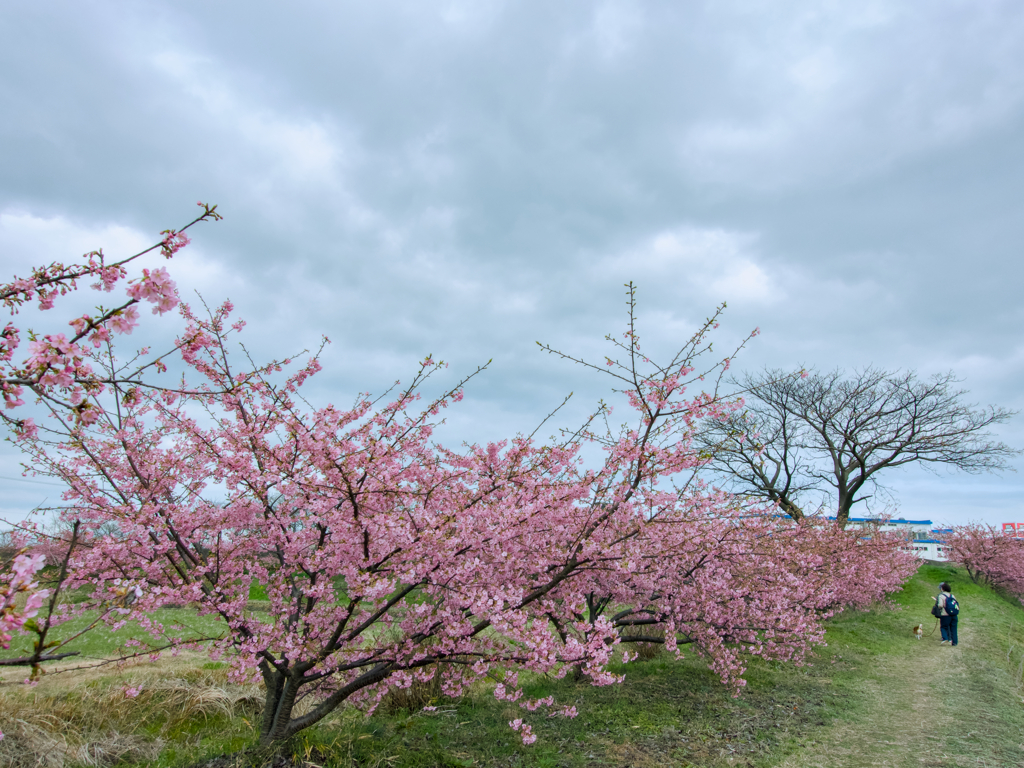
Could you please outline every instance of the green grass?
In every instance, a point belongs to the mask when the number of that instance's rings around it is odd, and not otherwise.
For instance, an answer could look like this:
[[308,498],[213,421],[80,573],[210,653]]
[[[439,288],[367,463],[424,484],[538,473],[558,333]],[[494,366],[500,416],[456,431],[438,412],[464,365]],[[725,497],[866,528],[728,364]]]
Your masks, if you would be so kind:
[[952,748],[961,753],[978,755],[978,765],[990,764],[1011,766],[1024,764],[1024,692],[1022,676],[1024,669],[1024,615],[1019,602],[1007,597],[996,597],[989,588],[970,583],[962,569],[951,575],[948,569],[936,569],[928,572],[933,582],[945,578],[952,582],[953,590],[962,606],[968,606],[960,620],[960,645],[964,646],[965,629],[969,636],[969,645],[962,656],[959,668],[952,668],[940,678],[940,698],[958,723],[950,734]]
[[[524,714],[518,707],[495,701],[486,686],[434,713],[378,714],[367,720],[354,713],[341,713],[327,724],[299,736],[295,753],[319,755],[318,763],[326,765],[390,765],[399,768],[452,765],[582,766],[586,765],[773,766],[823,741],[834,725],[854,725],[877,707],[876,691],[865,684],[887,663],[897,666],[914,653],[952,650],[936,647],[938,632],[925,643],[913,640],[909,628],[920,621],[931,629],[930,605],[939,581],[950,580],[966,611],[960,625],[980,628],[973,634],[983,639],[969,659],[968,684],[951,672],[939,694],[946,705],[964,713],[955,733],[966,734],[954,748],[974,753],[980,765],[1017,765],[1024,728],[1017,666],[1024,654],[1024,610],[1016,603],[964,580],[964,572],[948,567],[924,566],[891,603],[868,612],[849,612],[829,622],[826,642],[807,666],[753,661],[747,675],[748,685],[738,699],[692,653],[680,662],[668,655],[615,668],[627,677],[621,685],[597,688],[564,680],[532,678],[525,689],[528,697],[554,696],[559,704],[576,704],[581,715],[573,720],[530,717],[539,741],[525,748],[506,723]],[[980,689],[990,693],[978,702]]]
[[[61,647],[58,652],[78,651],[82,660],[108,658],[120,652],[128,641],[137,640],[146,645],[160,646],[162,642],[141,628],[136,621],[128,621],[124,627],[113,631],[103,622]],[[212,615],[199,616],[195,610],[186,608],[163,608],[153,613],[153,618],[163,625],[165,632],[176,638],[213,636],[222,635],[226,627],[219,617]],[[47,642],[60,641],[71,638],[94,621],[98,614],[94,611],[88,611],[64,623],[53,627],[47,632]],[[12,639],[10,651],[4,653],[5,658],[30,654],[35,635],[19,634]],[[133,646],[127,650],[132,652],[139,651],[140,647]],[[44,668],[52,665],[44,664]]]
[[[627,676],[621,685],[603,687],[537,676],[523,676],[528,698],[553,695],[558,705],[576,704],[580,714],[576,719],[549,718],[494,699],[489,686],[481,684],[457,702],[437,701],[437,712],[380,711],[369,719],[346,707],[294,739],[292,752],[320,766],[391,766],[398,768],[449,766],[681,766],[765,768],[812,765],[815,754],[832,755],[852,748],[846,763],[824,761],[822,765],[904,764],[887,761],[901,746],[886,729],[918,717],[925,732],[938,722],[952,722],[947,743],[921,742],[939,756],[931,765],[1013,766],[1024,763],[1024,712],[1021,683],[1024,666],[1024,612],[1020,604],[967,581],[962,570],[926,565],[888,605],[868,612],[849,612],[829,622],[824,646],[806,667],[752,660],[743,694],[736,699],[693,653],[679,662],[667,654],[614,668]],[[161,711],[161,691],[153,687],[133,724],[130,704],[116,725],[145,738],[163,740],[159,754],[144,759],[127,755],[125,764],[174,768],[253,745],[257,720],[250,697],[228,709],[197,705],[194,716],[177,717]],[[920,643],[912,638],[909,627],[921,621],[928,633],[934,622],[928,612],[939,581],[950,580],[963,607],[960,649],[938,646],[937,634]],[[125,685],[124,677],[103,677],[78,693],[80,706],[88,706],[90,698],[117,701],[116,691]],[[224,662],[197,662],[195,684],[227,686]],[[506,723],[519,716],[531,723],[539,741],[526,747]],[[45,696],[46,680],[32,695]],[[935,672],[925,684],[921,670]],[[924,713],[911,711],[920,699]],[[9,689],[5,696],[24,695]]]
[[268,601],[268,596],[265,587],[260,582],[253,581],[250,586],[249,595],[249,600],[262,601]]
[[[162,645],[161,641],[142,629],[136,621],[132,620],[115,632],[102,622],[61,648],[59,652],[78,651],[83,659],[109,658],[119,653],[124,647],[126,641],[137,640],[146,645]],[[219,636],[225,629],[222,619],[214,614],[199,615],[193,608],[167,608],[158,609],[151,617],[162,624],[169,636],[176,638]],[[72,637],[93,622],[98,615],[98,611],[86,611],[71,620],[51,628],[47,635],[47,642],[62,641]],[[12,639],[10,651],[2,654],[7,657],[30,654],[35,635],[18,634]],[[264,587],[259,582],[252,582],[249,593],[250,610],[266,610],[269,605]],[[62,601],[71,604],[79,603],[89,598],[80,590],[63,595]],[[138,647],[133,646],[129,651],[138,651]]]
[[[962,569],[946,566],[925,565],[894,599],[896,610],[844,615],[829,623],[828,644],[818,655],[834,669],[833,684],[844,700],[831,726],[815,735],[820,745],[782,763],[786,766],[868,766],[872,765],[1013,766],[1024,764],[1024,713],[1020,673],[1024,635],[1024,613],[1019,602],[970,582]],[[940,581],[950,581],[963,609],[960,619],[960,647],[940,646],[938,629],[920,642],[908,639],[909,628],[923,622],[926,634],[933,632],[937,621],[928,613]]]

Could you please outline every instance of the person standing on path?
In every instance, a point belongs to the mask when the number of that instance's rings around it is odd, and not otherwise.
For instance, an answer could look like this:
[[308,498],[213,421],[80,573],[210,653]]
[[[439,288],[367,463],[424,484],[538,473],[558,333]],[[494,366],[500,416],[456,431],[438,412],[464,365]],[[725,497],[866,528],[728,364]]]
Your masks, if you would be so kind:
[[942,644],[949,643],[953,646],[957,646],[958,642],[957,628],[959,608],[958,603],[952,593],[950,584],[944,581],[940,585],[940,592],[936,599],[936,603],[940,610],[940,627],[942,639]]

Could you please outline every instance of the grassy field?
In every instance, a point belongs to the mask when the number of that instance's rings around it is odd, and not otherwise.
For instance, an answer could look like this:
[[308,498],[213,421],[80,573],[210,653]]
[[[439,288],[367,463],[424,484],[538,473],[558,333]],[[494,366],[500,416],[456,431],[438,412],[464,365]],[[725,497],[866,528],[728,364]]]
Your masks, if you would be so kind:
[[[744,694],[735,699],[696,657],[678,661],[664,652],[617,669],[627,675],[622,685],[603,687],[537,677],[529,680],[528,696],[554,695],[559,704],[575,704],[581,714],[575,720],[533,718],[538,743],[526,748],[506,724],[523,713],[518,707],[496,701],[483,684],[458,701],[435,700],[437,711],[403,708],[400,700],[369,718],[345,708],[291,744],[293,755],[314,766],[391,766],[401,768],[444,766],[734,766],[796,768],[859,766],[1018,766],[1024,763],[1024,610],[1008,599],[966,581],[962,570],[925,565],[888,607],[841,616],[828,624],[827,643],[807,667],[753,662]],[[261,697],[258,687],[230,685],[223,664],[188,654],[113,670],[47,676],[37,688],[8,685],[0,690],[0,728],[8,735],[0,744],[0,765],[148,765],[177,768],[252,745]],[[963,607],[960,648],[939,645],[938,632],[922,641],[912,639],[910,626],[924,621],[927,633],[935,622],[927,612],[939,581],[949,578]],[[103,637],[91,638],[90,656],[102,652]]]

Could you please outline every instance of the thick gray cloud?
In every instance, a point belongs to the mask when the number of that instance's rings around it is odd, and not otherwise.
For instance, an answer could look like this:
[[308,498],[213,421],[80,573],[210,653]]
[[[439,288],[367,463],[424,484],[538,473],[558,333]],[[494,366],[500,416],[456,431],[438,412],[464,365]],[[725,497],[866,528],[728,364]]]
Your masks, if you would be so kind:
[[[0,251],[11,272],[101,246],[117,253],[187,219],[196,198],[220,204],[227,221],[203,228],[172,266],[180,285],[216,301],[229,294],[249,324],[250,343],[264,355],[281,355],[332,337],[316,396],[342,401],[406,375],[427,351],[451,361],[450,379],[493,357],[493,366],[451,420],[450,438],[481,440],[529,429],[570,390],[578,392],[567,419],[581,416],[606,383],[536,352],[536,338],[599,359],[604,335],[624,325],[622,282],[638,282],[644,331],[652,349],[668,350],[722,301],[729,301],[721,348],[758,326],[765,332],[743,356],[741,366],[884,366],[959,373],[976,401],[1024,407],[1020,245],[1024,237],[1024,8],[1014,2],[860,3],[304,2],[49,3],[13,5],[0,12],[0,100]],[[951,521],[1024,519],[1020,478],[968,478],[905,472],[896,486],[903,514]],[[1003,436],[1024,447],[1024,421],[1017,419]],[[5,508],[33,502],[11,482]],[[15,454],[6,453],[0,475],[16,477]],[[165,319],[147,330],[157,338],[174,327]]]

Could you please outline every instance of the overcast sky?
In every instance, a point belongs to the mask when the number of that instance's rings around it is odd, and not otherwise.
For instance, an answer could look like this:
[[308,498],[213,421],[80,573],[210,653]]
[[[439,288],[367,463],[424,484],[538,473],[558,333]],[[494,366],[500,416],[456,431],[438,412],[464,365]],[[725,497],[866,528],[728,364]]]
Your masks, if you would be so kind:
[[[193,244],[168,265],[184,294],[234,300],[249,346],[267,358],[331,340],[313,395],[341,403],[411,374],[426,352],[450,362],[449,379],[493,358],[491,369],[472,384],[443,436],[448,441],[496,439],[532,429],[570,390],[576,393],[562,423],[570,425],[607,392],[608,381],[538,352],[536,339],[600,361],[606,334],[624,330],[624,281],[637,282],[643,335],[649,349],[668,352],[723,300],[729,305],[719,336],[722,350],[758,325],[763,332],[736,363],[738,369],[877,366],[959,374],[972,402],[1022,409],[1024,364],[1021,246],[1024,236],[1024,5],[1017,0],[908,2],[436,2],[86,2],[5,3],[0,13],[0,253],[7,276],[102,247],[108,255],[124,254],[194,216],[196,199],[218,204],[226,220],[196,229]],[[901,516],[952,523],[1024,521],[1024,474],[973,477],[908,470],[891,475]],[[14,518],[60,489],[19,480],[16,451],[0,451],[0,512]],[[151,338],[172,339],[178,322],[169,317],[146,322]],[[1024,447],[1023,415],[999,433],[1014,447]]]

